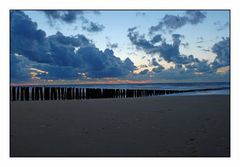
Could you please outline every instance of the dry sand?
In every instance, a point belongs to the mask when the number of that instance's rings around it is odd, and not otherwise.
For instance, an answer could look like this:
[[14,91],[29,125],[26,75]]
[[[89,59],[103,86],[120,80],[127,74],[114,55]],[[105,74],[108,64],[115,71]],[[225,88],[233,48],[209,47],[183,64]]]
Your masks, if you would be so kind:
[[210,95],[208,96],[178,96],[152,97],[121,99],[99,99],[72,101],[45,101],[23,102],[11,102],[11,113],[10,156],[126,156],[215,156],[230,156],[230,149],[229,96],[225,95]]

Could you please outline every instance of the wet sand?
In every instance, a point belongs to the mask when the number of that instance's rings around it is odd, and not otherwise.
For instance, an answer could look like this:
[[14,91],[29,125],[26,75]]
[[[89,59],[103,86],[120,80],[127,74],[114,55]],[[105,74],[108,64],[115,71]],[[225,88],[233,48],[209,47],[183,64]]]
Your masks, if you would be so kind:
[[107,157],[118,156],[124,157],[131,156],[135,157],[142,156],[165,157],[188,156],[192,157],[199,156],[225,157],[230,155],[229,96],[225,95],[209,95],[207,96],[172,96],[150,97],[119,99],[100,99],[78,100],[52,101],[17,101],[11,102],[10,121],[10,156],[15,157],[32,157],[39,156],[44,157],[51,156],[55,157],[62,156],[66,157],[73,156],[109,156]]

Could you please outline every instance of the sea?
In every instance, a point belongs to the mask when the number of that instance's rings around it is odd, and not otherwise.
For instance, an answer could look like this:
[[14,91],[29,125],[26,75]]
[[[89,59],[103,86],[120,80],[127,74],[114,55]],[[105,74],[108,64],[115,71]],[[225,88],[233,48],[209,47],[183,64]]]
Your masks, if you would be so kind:
[[195,95],[229,95],[230,93],[230,83],[228,82],[191,82],[193,83],[187,82],[189,83],[154,83],[134,84],[76,84],[52,85],[50,86],[66,87],[87,88],[93,88],[114,89],[137,89],[158,90],[192,90],[209,89],[205,91],[198,91],[182,93],[173,94],[165,95],[166,96],[174,96]]

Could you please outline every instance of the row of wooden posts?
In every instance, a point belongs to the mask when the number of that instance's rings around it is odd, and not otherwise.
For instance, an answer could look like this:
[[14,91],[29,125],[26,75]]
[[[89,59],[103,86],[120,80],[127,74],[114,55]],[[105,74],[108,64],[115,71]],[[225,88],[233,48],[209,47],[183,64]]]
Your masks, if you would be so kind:
[[11,86],[10,89],[10,97],[11,101],[27,101],[32,100],[30,101],[47,100],[63,100],[84,99],[109,98],[128,98],[130,97],[137,98],[135,97],[153,96],[171,94],[198,91],[196,90],[154,90],[132,89],[111,89],[89,88],[85,88],[63,87],[52,87],[22,86]]

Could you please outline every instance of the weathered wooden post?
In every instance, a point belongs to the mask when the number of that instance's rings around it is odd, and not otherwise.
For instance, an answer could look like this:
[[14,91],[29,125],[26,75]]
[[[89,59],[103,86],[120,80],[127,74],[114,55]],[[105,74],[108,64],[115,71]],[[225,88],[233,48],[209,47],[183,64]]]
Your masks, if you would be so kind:
[[12,100],[15,101],[16,99],[16,87],[12,87]]
[[37,100],[37,87],[34,87],[34,100]]
[[36,87],[35,90],[35,99],[38,100],[39,100],[39,87]]
[[16,100],[19,100],[19,87],[17,87],[17,95]]
[[43,93],[43,87],[41,87],[39,88],[40,94],[40,100],[44,100]]
[[34,101],[34,87],[31,87],[31,100]]
[[55,86],[53,89],[53,96],[54,94],[53,99],[53,100],[57,100],[57,90]]
[[45,100],[49,100],[49,87],[44,87],[44,98]]
[[49,100],[52,100],[52,87],[49,87]]
[[79,99],[79,92],[78,88],[75,88],[76,95],[76,99]]
[[20,90],[20,97],[22,102],[24,99],[24,95],[23,91],[24,93],[24,88],[22,86]]
[[26,89],[25,92],[25,100],[29,101],[29,87],[24,88]]
[[68,99],[71,100],[72,98],[72,89],[70,88],[68,88]]
[[57,92],[56,91],[56,87],[54,87],[53,90],[53,100],[56,100],[57,96],[56,98]]
[[71,88],[71,99],[74,99],[74,88]]
[[79,88],[79,99],[82,99],[82,90],[83,89]]

